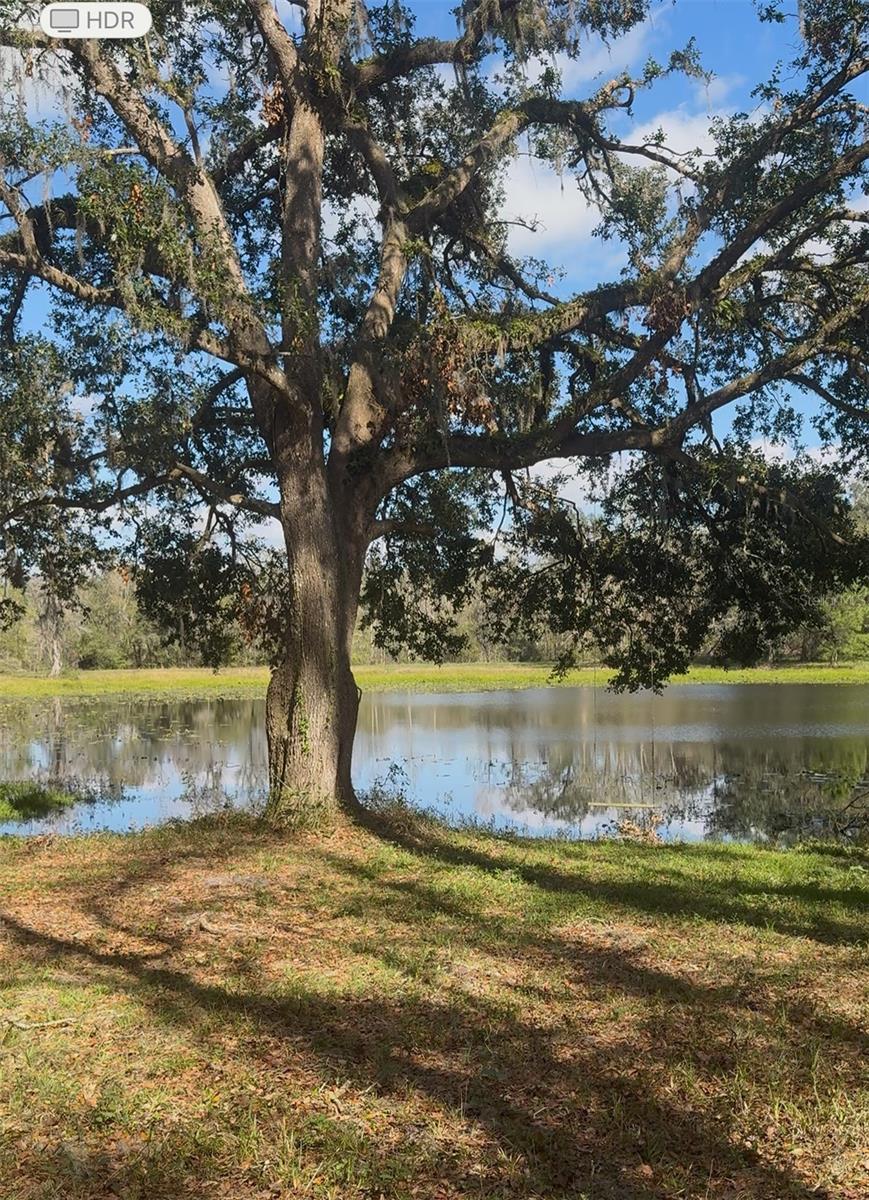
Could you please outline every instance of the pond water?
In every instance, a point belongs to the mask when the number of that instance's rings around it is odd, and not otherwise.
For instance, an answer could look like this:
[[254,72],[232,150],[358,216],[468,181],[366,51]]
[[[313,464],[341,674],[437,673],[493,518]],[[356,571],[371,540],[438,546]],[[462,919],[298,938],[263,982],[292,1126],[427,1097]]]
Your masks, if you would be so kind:
[[[400,787],[411,801],[455,819],[472,819],[525,832],[593,837],[613,830],[620,821],[653,829],[666,839],[736,838],[789,840],[809,834],[854,833],[869,805],[869,686],[680,685],[662,694],[617,695],[589,687],[453,694],[380,693],[363,697],[353,765],[357,789]],[[49,819],[0,824],[0,832],[62,832],[139,827],[217,807],[261,803],[266,783],[264,705],[260,699],[162,700],[115,698],[96,701],[57,701],[0,705],[0,780],[58,781],[89,790],[90,800]]]

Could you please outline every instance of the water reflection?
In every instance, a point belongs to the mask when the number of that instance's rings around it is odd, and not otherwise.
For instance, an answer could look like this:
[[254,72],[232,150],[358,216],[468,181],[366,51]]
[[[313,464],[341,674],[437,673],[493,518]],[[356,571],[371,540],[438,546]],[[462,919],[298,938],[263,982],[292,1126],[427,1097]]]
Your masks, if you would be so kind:
[[[380,694],[363,698],[354,762],[356,786],[367,789],[395,763],[404,771],[408,795],[427,808],[538,832],[568,831],[592,837],[624,818],[649,825],[668,838],[791,838],[807,832],[826,833],[848,804],[851,818],[866,810],[869,770],[869,686],[678,686],[661,695],[618,696],[588,688],[445,695]],[[107,799],[25,827],[31,830],[140,826],[225,803],[259,803],[266,787],[264,714],[262,700],[155,701],[114,699],[0,706],[0,779],[57,779],[98,788]]]

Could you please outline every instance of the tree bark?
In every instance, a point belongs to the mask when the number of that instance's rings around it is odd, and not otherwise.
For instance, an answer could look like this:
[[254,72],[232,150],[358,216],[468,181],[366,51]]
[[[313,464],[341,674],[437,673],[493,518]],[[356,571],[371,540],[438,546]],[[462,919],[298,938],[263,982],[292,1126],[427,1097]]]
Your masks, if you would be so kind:
[[304,827],[331,823],[341,815],[354,813],[358,807],[351,779],[352,750],[356,726],[359,695],[351,669],[349,655],[330,642],[328,622],[324,624],[319,644],[288,652],[284,662],[274,668],[267,695],[267,727],[269,758],[269,792],[267,818]]
[[40,626],[42,632],[45,652],[48,662],[48,675],[53,678],[61,676],[63,663],[63,648],[62,644],[63,626],[63,608],[56,596],[50,589],[44,588],[40,616]]
[[292,440],[292,457],[285,453],[281,481],[281,518],[287,550],[289,587],[284,603],[286,618],[283,659],[274,667],[267,694],[266,720],[269,761],[269,797],[266,815],[273,820],[302,825],[318,825],[359,809],[351,780],[351,763],[360,694],[351,669],[351,646],[356,621],[366,541],[355,509],[329,481],[322,455],[313,438],[298,437],[298,430]]

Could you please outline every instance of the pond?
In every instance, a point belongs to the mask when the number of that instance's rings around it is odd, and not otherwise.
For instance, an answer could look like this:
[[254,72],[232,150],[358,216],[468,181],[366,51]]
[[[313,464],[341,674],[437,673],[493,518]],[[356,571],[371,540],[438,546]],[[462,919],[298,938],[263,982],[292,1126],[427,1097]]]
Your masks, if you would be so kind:
[[[652,830],[665,839],[789,840],[813,834],[853,835],[867,815],[869,788],[869,685],[680,685],[662,694],[617,695],[598,688],[563,688],[455,694],[378,693],[363,697],[354,760],[356,788],[401,789],[410,801],[456,820],[467,818],[528,833],[594,837],[622,827]],[[266,784],[264,706],[261,699],[165,700],[114,698],[96,701],[55,701],[0,706],[0,780],[32,779],[83,788],[88,799],[56,816],[0,824],[0,832],[46,833],[139,827],[228,805],[261,804]]]

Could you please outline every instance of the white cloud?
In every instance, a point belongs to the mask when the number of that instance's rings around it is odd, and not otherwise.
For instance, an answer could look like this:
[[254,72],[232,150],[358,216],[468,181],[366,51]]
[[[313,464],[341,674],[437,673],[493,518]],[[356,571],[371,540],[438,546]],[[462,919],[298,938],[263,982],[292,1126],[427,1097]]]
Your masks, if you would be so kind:
[[558,494],[562,500],[575,505],[581,511],[589,515],[597,509],[601,490],[607,491],[630,469],[637,457],[636,452],[615,452],[609,458],[606,481],[594,485],[582,474],[577,474],[575,462],[569,459],[555,458],[545,460],[535,466],[531,473],[532,479],[542,486],[551,487],[555,479],[562,474],[568,477],[558,486]]
[[[582,246],[588,246],[593,231],[600,221],[600,211],[584,198],[573,175],[569,173],[561,175],[548,163],[521,152],[511,163],[504,180],[505,200],[502,211],[506,220],[537,223],[536,230],[513,225],[508,231],[510,252],[516,255],[535,255],[544,257],[556,247],[561,251],[568,268]],[[659,129],[663,131],[666,148],[674,154],[685,154],[697,148],[707,155],[713,152],[714,145],[710,129],[711,115],[678,109],[660,113],[625,134],[624,140],[635,145],[652,142]],[[622,262],[622,254],[614,248],[596,242],[595,254],[606,256],[610,269]],[[630,161],[644,163],[633,156],[628,156]]]
[[765,437],[758,437],[751,440],[751,448],[760,454],[767,462],[781,464],[794,462],[798,459],[807,460],[819,466],[836,467],[839,463],[842,447],[836,443],[803,447],[798,451],[792,444],[777,442]]
[[[666,30],[666,9],[662,5],[625,34],[606,42],[597,35],[589,36],[576,58],[560,53],[547,58],[531,57],[524,65],[523,74],[529,85],[537,83],[545,69],[554,67],[561,75],[563,93],[568,96],[579,89],[590,90],[587,85],[632,70],[647,59],[654,43]],[[504,70],[504,58],[497,56],[491,60],[486,72],[487,83],[498,91],[495,79]]]
[[564,89],[569,91],[604,76],[611,77],[629,70],[649,56],[652,42],[664,31],[663,8],[651,12],[646,20],[635,26],[624,35],[606,43],[598,37],[591,37],[576,59],[557,55],[556,64],[561,73]]
[[282,527],[279,521],[273,518],[266,518],[249,526],[246,532],[247,538],[260,540],[272,549],[284,550],[286,545]]
[[707,155],[713,153],[715,148],[711,130],[711,122],[714,117],[723,114],[719,112],[691,112],[685,107],[659,113],[646,122],[632,129],[623,139],[633,144],[650,143],[661,129],[664,136],[664,147],[674,154],[685,154],[697,149]]
[[839,465],[839,461],[841,453],[841,446],[837,444],[831,444],[829,445],[820,445],[808,447],[805,452],[807,457],[816,463],[821,466],[835,467]]
[[751,449],[759,453],[764,460],[770,463],[784,463],[793,461],[795,454],[793,447],[788,444],[777,442],[765,437],[757,437],[750,441]]
[[302,32],[303,24],[303,6],[291,3],[287,0],[276,0],[275,6],[277,15],[287,30],[294,33]]
[[718,107],[736,90],[745,82],[745,77],[737,74],[729,75],[713,76],[710,80],[698,82],[696,89],[696,99],[697,103],[705,106],[708,112]]
[[505,179],[505,200],[503,211],[506,220],[519,220],[537,224],[536,232],[518,225],[509,228],[509,245],[511,253],[518,255],[539,254],[556,245],[569,250],[579,243],[587,241],[600,219],[600,212],[585,200],[573,176],[569,174],[561,176],[548,163],[521,153],[513,160]]

